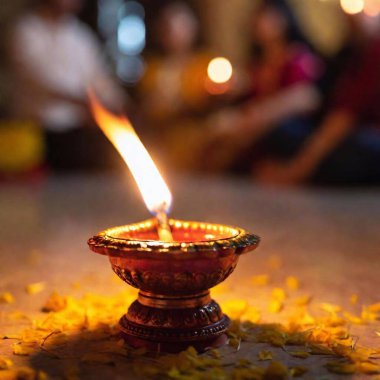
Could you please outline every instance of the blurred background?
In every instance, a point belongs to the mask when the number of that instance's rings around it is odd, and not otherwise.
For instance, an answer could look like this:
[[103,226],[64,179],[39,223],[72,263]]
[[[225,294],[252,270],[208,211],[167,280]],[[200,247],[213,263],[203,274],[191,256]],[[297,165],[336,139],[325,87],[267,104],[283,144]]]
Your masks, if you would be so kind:
[[189,173],[206,173],[223,176],[246,176],[254,181],[282,185],[310,184],[334,186],[375,185],[380,183],[380,0],[194,0],[190,1],[74,0],[17,0],[0,4],[0,129],[0,182],[24,180],[35,181],[60,173],[125,170],[121,159],[93,121],[86,91],[91,87],[107,108],[116,113],[126,113],[143,141],[163,168]]

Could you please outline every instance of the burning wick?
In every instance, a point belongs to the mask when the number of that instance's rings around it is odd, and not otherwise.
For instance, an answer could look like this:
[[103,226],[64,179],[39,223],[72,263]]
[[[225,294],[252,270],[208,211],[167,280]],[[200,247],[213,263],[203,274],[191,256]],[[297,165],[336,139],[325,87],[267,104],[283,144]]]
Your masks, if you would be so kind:
[[167,242],[172,242],[173,238],[171,230],[166,212],[162,211],[161,211],[156,214],[157,223],[157,231],[160,241]]
[[139,138],[129,120],[124,116],[119,116],[111,113],[99,102],[93,92],[89,90],[89,97],[93,114],[96,121],[103,132],[115,147],[129,168],[137,184],[148,209],[157,218],[157,230],[160,241],[169,242],[173,241],[167,215],[169,211],[172,200],[172,195],[166,183],[145,147]]

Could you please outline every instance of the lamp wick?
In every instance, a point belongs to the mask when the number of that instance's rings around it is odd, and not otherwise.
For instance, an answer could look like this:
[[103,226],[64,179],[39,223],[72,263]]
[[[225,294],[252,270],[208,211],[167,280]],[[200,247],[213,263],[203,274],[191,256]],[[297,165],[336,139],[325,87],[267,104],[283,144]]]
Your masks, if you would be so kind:
[[158,211],[156,215],[157,223],[157,230],[160,241],[168,242],[172,242],[173,238],[170,226],[169,225],[168,218],[166,212],[162,211]]

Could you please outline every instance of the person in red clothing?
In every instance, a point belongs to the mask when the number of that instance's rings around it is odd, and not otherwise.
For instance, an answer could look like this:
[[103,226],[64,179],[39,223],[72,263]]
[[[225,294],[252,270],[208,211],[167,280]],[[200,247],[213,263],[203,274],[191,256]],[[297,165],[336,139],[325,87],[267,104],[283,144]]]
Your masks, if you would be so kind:
[[249,68],[251,80],[250,88],[251,106],[258,100],[270,97],[282,91],[297,85],[311,83],[319,79],[322,69],[321,61],[314,52],[309,42],[303,34],[291,9],[286,0],[266,0],[255,10],[252,22],[252,35],[253,41],[251,63]]
[[262,140],[274,131],[285,122],[293,123],[303,122],[312,113],[318,109],[320,102],[320,96],[315,84],[323,74],[323,63],[301,31],[291,7],[286,0],[264,0],[254,11],[251,23],[252,45],[252,51],[251,62],[248,69],[248,84],[247,93],[239,99],[240,104],[218,113],[212,122],[211,132],[217,135],[217,140],[214,158],[207,150],[208,162],[212,161],[212,166],[220,170],[228,168],[236,172],[249,172],[253,163],[257,161],[263,147]]
[[258,179],[268,182],[288,184],[297,184],[313,178],[329,182],[361,183],[380,182],[380,33],[380,16],[368,16],[363,13],[350,18],[352,44],[353,48],[349,59],[337,81],[329,102],[329,111],[319,127],[305,140],[301,147],[292,159],[285,163],[272,161],[267,162],[257,174]]

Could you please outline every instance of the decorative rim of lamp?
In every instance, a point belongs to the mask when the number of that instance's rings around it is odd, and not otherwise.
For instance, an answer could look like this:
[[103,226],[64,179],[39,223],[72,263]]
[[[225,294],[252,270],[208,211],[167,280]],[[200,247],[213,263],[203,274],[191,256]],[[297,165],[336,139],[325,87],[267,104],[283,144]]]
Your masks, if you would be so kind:
[[[155,218],[132,224],[110,228],[99,233],[88,240],[88,244],[91,250],[98,253],[115,257],[119,257],[126,253],[144,254],[142,258],[146,258],[149,253],[168,255],[170,256],[174,255],[178,259],[185,259],[194,254],[204,253],[207,256],[214,257],[218,255],[242,254],[257,247],[260,241],[260,237],[250,233],[241,228],[212,223],[176,220],[170,219],[169,224],[173,230],[201,231],[212,234],[213,232],[224,237],[217,237],[205,240],[185,242],[177,241],[169,242],[165,242],[153,240],[143,240],[133,236],[136,232],[143,231],[141,232],[149,231],[156,228],[157,222]],[[129,233],[131,237],[116,237],[122,235],[128,236]]]

